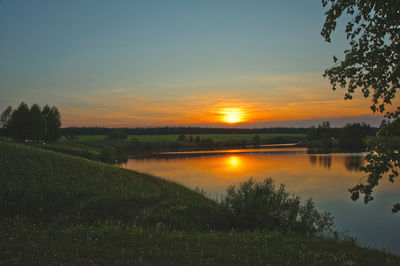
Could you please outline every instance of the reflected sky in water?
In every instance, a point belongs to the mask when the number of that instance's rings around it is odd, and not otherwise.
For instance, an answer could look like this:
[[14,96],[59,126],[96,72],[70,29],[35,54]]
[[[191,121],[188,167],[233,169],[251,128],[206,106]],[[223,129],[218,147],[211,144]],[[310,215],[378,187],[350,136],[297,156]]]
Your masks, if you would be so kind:
[[270,177],[275,180],[276,185],[285,184],[288,191],[300,196],[304,199],[312,197],[319,209],[328,211],[334,215],[337,228],[342,231],[347,231],[365,245],[381,248],[384,247],[400,255],[400,248],[397,243],[400,235],[400,215],[391,213],[392,204],[400,201],[400,187],[399,182],[392,184],[386,179],[381,181],[378,188],[374,194],[375,200],[365,205],[361,201],[352,202],[348,189],[366,178],[366,174],[359,171],[359,167],[363,165],[362,154],[337,153],[331,154],[307,154],[306,149],[286,148],[284,149],[273,149],[226,151],[196,153],[186,153],[183,157],[178,154],[170,154],[159,158],[137,159],[131,159],[122,167],[155,175],[178,183],[193,189],[197,187],[203,189],[213,197],[223,194],[229,185],[235,185],[248,180],[251,176],[255,181]]

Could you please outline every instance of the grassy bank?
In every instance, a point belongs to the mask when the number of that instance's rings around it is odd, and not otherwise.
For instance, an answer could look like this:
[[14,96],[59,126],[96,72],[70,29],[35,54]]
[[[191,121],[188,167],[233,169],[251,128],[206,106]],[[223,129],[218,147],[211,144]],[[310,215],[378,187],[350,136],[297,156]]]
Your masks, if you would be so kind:
[[300,265],[357,265],[361,264],[376,265],[389,264],[396,265],[400,264],[400,258],[389,254],[359,247],[350,242],[302,237],[271,232],[236,232],[230,231],[223,211],[217,203],[179,185],[147,175],[80,158],[20,145],[0,143],[0,232],[2,237],[0,243],[0,264],[73,264],[88,265],[92,264],[197,265],[264,265],[268,264],[279,265],[293,264]]

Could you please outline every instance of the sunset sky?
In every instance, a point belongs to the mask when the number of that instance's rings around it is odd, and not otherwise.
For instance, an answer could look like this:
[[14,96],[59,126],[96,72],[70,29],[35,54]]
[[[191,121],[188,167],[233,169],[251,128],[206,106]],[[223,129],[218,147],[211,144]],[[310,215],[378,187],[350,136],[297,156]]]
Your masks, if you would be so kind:
[[322,77],[323,70],[332,65],[332,55],[341,56],[346,46],[342,24],[334,36],[332,44],[326,43],[320,35],[324,19],[324,11],[319,0],[293,1],[218,0],[200,1],[165,1],[41,0],[0,0],[0,111],[4,110],[9,104],[16,108],[20,102],[56,105],[61,111],[63,126],[97,126],[120,127],[153,126],[229,126],[240,127],[289,126],[308,126],[327,119],[340,124],[346,121],[372,121],[376,126],[380,117],[370,117],[369,100],[360,96],[351,101],[344,101],[344,91],[332,91],[328,80]]

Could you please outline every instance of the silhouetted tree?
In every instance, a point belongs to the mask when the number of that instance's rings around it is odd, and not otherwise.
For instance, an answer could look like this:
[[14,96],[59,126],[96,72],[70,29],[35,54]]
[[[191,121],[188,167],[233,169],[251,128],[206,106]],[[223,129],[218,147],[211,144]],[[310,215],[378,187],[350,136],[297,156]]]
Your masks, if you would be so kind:
[[30,113],[28,105],[22,102],[21,103],[17,109],[13,111],[11,116],[7,125],[7,134],[17,140],[25,140],[29,138],[30,136],[31,125],[30,118]]
[[333,131],[331,127],[330,126],[330,122],[328,121],[324,121],[323,123],[318,125],[318,127],[316,127],[312,126],[307,134],[307,139],[310,140],[317,140],[328,139],[334,136]]
[[29,137],[31,140],[38,141],[42,139],[43,139],[44,133],[44,117],[41,112],[41,108],[36,104],[33,104],[30,109],[30,127],[31,125]]
[[[335,66],[326,70],[324,76],[329,78],[334,90],[338,87],[347,88],[345,99],[351,99],[356,89],[360,89],[365,97],[372,96],[372,103],[370,107],[373,112],[385,113],[386,105],[391,104],[396,92],[400,87],[400,67],[399,63],[400,53],[399,45],[400,41],[399,23],[400,19],[400,0],[356,0],[352,1],[332,0],[322,0],[323,7],[327,7],[326,18],[321,34],[330,43],[332,33],[336,30],[337,20],[345,13],[347,17],[346,36],[349,42],[350,48],[344,51],[344,60],[339,60],[334,56]],[[386,111],[385,116],[390,120],[377,134],[377,138],[370,142],[368,146],[368,152],[365,158],[368,164],[363,169],[369,174],[366,182],[357,185],[350,189],[353,200],[357,200],[360,193],[364,195],[364,202],[367,203],[374,198],[371,195],[374,188],[378,185],[379,181],[385,174],[389,172],[389,178],[392,182],[399,176],[398,168],[400,161],[399,147],[392,146],[389,140],[400,133],[400,110],[398,106],[397,111]],[[396,212],[400,210],[400,205],[398,202],[391,211]]]
[[58,139],[61,135],[60,127],[61,125],[61,117],[57,107],[54,106],[50,108],[47,104],[43,108],[42,113],[44,117],[44,140],[47,141],[54,141]]
[[34,103],[29,110],[28,105],[22,102],[17,109],[13,111],[10,117],[5,124],[6,128],[6,134],[11,137],[17,140],[27,140],[40,141],[38,140],[52,141],[57,140],[60,136],[61,131],[60,130],[61,123],[60,118],[60,113],[56,107],[51,108],[47,105],[41,110],[40,106]]
[[343,128],[340,130],[340,134],[338,139],[340,147],[349,150],[364,150],[366,146],[365,138],[371,133],[371,127],[368,125],[364,123],[360,124],[361,123],[355,123],[351,124],[348,124]]

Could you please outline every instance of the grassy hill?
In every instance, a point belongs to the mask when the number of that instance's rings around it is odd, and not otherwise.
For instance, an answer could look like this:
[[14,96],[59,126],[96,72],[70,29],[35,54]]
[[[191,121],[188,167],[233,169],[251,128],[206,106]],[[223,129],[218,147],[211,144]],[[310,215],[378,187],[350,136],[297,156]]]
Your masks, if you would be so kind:
[[0,259],[0,263],[5,265],[50,264],[107,265],[111,264],[142,265],[258,265],[274,264],[319,265],[357,265],[361,264],[376,265],[388,264],[400,265],[400,258],[383,252],[359,247],[350,242],[285,235],[275,232],[236,232],[229,230],[224,212],[217,203],[197,193],[176,184],[151,176],[80,158],[20,145],[0,143]]
[[0,189],[2,197],[1,205],[3,218],[10,218],[17,215],[37,224],[91,224],[99,220],[112,220],[130,224],[134,223],[148,226],[162,223],[169,228],[188,228],[205,230],[223,225],[222,216],[215,202],[179,185],[151,176],[118,168],[110,165],[48,151],[44,151],[27,146],[2,144],[0,150],[1,170]]

